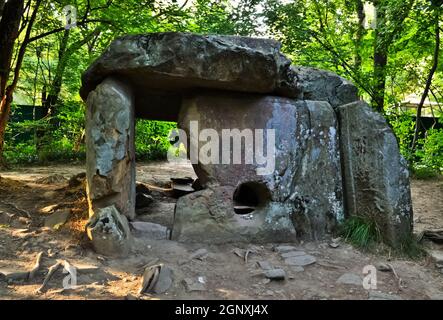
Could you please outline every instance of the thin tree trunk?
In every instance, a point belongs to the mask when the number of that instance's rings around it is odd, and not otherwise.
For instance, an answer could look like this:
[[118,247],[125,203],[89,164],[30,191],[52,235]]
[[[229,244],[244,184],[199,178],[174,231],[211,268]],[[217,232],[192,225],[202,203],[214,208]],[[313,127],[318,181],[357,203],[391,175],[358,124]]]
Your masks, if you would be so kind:
[[416,148],[420,130],[422,126],[421,119],[421,115],[422,109],[427,98],[432,84],[432,80],[438,66],[440,49],[440,37],[439,18],[440,14],[439,13],[439,9],[438,6],[435,10],[435,48],[433,58],[433,64],[428,75],[424,91],[421,98],[420,102],[417,108],[415,127],[414,135],[412,144],[411,149],[414,152]]
[[356,0],[356,10],[358,18],[358,23],[356,35],[355,46],[354,69],[355,67],[356,72],[360,72],[361,71],[362,59],[360,50],[362,46],[362,42],[365,32],[364,24],[365,20],[364,4],[362,0]]
[[388,46],[386,37],[382,35],[385,24],[386,7],[383,0],[373,2],[376,10],[376,28],[374,34],[374,56],[373,67],[374,89],[374,95],[372,101],[372,107],[379,112],[383,113],[386,87],[386,68],[388,60]]
[[[3,153],[4,147],[4,137],[7,125],[9,118],[9,114],[11,109],[11,105],[14,91],[17,85],[23,60],[28,42],[31,34],[31,30],[36,18],[37,12],[42,0],[37,0],[34,9],[28,22],[25,36],[19,50],[17,57],[13,78],[12,82],[7,86],[1,98],[0,107],[0,165],[4,165]],[[5,5],[5,9],[10,2],[14,2],[14,0],[10,0]],[[8,69],[10,70],[11,66],[9,64]],[[20,1],[23,5],[23,1],[15,0]],[[3,17],[1,23],[3,23]],[[0,32],[3,32],[3,28]],[[7,83],[6,79],[5,86]]]
[[2,3],[2,17],[0,21],[0,100],[0,167],[4,166],[3,155],[4,136],[10,112],[10,107],[12,100],[12,94],[11,90],[7,88],[7,85],[11,69],[11,65],[14,49],[14,44],[18,36],[20,23],[23,14],[24,0],[11,0],[5,3]]

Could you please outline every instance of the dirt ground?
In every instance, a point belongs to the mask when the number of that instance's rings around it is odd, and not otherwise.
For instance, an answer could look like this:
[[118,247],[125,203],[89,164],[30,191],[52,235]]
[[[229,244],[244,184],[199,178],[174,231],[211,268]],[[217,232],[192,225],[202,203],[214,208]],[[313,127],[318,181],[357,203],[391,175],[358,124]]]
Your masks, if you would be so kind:
[[[0,277],[0,299],[340,299],[367,299],[376,297],[390,299],[443,299],[443,274],[429,257],[413,260],[392,256],[388,253],[377,254],[361,252],[343,241],[337,248],[333,248],[326,242],[316,242],[289,244],[317,258],[316,262],[303,268],[296,268],[285,265],[283,260],[275,249],[276,244],[254,245],[239,243],[220,245],[187,244],[166,240],[148,240],[137,237],[134,253],[126,259],[115,259],[99,256],[92,250],[83,232],[87,216],[87,206],[83,185],[68,186],[68,178],[85,171],[83,166],[58,165],[47,167],[25,167],[0,173],[0,218],[7,221],[0,221],[0,270],[25,271],[32,269],[38,254],[43,252],[40,268],[33,278],[13,280]],[[412,180],[415,232],[431,229],[443,228],[443,178],[423,181]],[[176,166],[161,162],[137,165],[137,181],[167,189],[171,177],[195,176],[189,165]],[[144,267],[160,263],[172,269],[172,285],[164,294],[150,294],[138,295]],[[153,222],[171,227],[175,200],[164,192],[154,191],[154,203],[138,213],[138,220]],[[67,274],[57,272],[48,283],[47,288],[40,293],[36,291],[42,284],[50,266],[59,260],[65,260],[77,268],[77,285],[69,289],[62,289]],[[339,277],[364,278],[363,268],[368,265],[377,265],[381,263],[391,266],[391,271],[377,273],[377,288],[369,291],[356,281],[338,281]],[[68,222],[56,230],[43,227],[45,218],[56,208],[50,205],[71,209]],[[280,267],[286,271],[286,279],[282,281],[271,281],[262,276],[258,261],[267,261],[275,267]],[[183,282],[185,278],[193,279],[203,284],[201,290],[189,292]],[[200,259],[190,259],[190,255],[198,249],[206,249],[209,253]],[[247,261],[233,252],[248,251]],[[443,250],[435,244],[425,243],[433,249]]]

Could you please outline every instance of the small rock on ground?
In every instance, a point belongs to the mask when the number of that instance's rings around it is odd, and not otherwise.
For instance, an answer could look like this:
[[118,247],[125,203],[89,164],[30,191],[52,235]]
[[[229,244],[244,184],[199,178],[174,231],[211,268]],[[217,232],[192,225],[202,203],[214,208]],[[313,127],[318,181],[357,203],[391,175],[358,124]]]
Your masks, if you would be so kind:
[[352,273],[345,273],[337,279],[336,283],[348,285],[362,286],[362,280],[360,276],[356,274]]
[[297,249],[293,246],[280,245],[282,246],[278,246],[274,248],[275,251],[279,253],[283,253],[291,251],[295,251]]
[[298,256],[290,257],[285,259],[285,264],[292,266],[306,266],[312,264],[316,262],[316,258],[314,256],[310,255],[300,255],[302,256]]
[[191,278],[185,278],[183,281],[184,284],[186,289],[188,292],[197,291],[206,291],[206,288],[204,284],[198,281]]
[[285,259],[287,258],[299,256],[303,256],[307,254],[303,251],[290,251],[288,252],[283,253],[282,252],[281,257]]
[[286,277],[286,272],[282,269],[270,269],[272,270],[267,270],[265,271],[265,275],[268,279],[275,280],[284,280]]
[[66,210],[61,210],[57,211],[45,219],[44,226],[47,227],[55,229],[59,227],[65,223],[68,219],[71,212],[71,210],[69,209],[64,209]]

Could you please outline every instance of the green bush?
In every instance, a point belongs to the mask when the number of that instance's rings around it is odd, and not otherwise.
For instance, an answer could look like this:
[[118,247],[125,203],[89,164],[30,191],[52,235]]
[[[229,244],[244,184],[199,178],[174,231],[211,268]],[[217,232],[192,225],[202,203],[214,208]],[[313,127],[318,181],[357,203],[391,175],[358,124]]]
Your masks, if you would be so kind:
[[426,168],[430,171],[434,172],[434,174],[443,173],[443,129],[429,129],[426,134],[425,138],[419,140],[418,147],[415,154],[418,159],[416,167]]
[[388,116],[389,122],[398,140],[401,154],[407,159],[410,165],[410,169],[414,177],[420,179],[424,179],[433,178],[443,173],[443,129],[431,129],[427,130],[425,137],[418,140],[415,152],[411,151],[412,140],[414,133],[415,123],[413,119],[410,115],[404,114],[399,116]]

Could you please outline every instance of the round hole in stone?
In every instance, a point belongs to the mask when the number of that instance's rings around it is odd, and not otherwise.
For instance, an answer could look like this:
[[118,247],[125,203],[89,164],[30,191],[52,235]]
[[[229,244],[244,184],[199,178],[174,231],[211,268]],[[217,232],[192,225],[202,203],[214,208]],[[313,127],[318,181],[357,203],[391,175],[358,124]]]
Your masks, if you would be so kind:
[[234,207],[234,212],[241,215],[246,214],[252,213],[256,208],[265,206],[269,202],[270,196],[269,190],[265,184],[260,182],[246,182],[240,184],[236,189],[233,195]]

